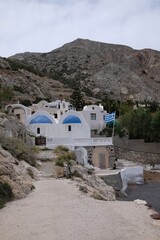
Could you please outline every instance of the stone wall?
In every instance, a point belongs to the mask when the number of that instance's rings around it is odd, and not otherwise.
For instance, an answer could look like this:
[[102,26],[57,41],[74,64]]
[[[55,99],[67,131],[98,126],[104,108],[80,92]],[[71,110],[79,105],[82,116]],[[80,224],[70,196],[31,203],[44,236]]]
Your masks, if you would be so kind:
[[130,149],[130,150],[142,152],[151,153],[155,153],[160,154],[160,142],[152,143],[145,143],[143,139],[131,139],[131,140],[126,137],[121,138],[117,136],[115,136],[113,140],[113,143],[115,147]]
[[149,164],[153,165],[156,164],[160,164],[160,153],[153,153],[145,152],[130,150],[130,149],[114,147],[116,157],[120,159],[124,159],[133,161],[134,162],[138,162],[144,164]]

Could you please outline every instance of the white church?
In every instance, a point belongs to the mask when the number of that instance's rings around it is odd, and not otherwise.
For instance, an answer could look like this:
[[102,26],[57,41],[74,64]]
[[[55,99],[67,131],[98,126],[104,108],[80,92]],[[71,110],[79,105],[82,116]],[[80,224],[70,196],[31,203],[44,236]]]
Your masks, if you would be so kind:
[[104,169],[112,167],[112,163],[108,160],[112,150],[112,137],[91,137],[91,131],[95,130],[100,132],[106,125],[104,118],[107,113],[104,109],[102,105],[93,105],[85,106],[82,111],[76,111],[70,103],[65,101],[58,100],[50,103],[46,101],[42,100],[37,104],[32,104],[32,106],[27,107],[23,105],[19,104],[11,104],[6,106],[6,111],[9,113],[14,113],[21,122],[34,134],[34,145],[44,146],[50,149],[53,149],[58,146],[61,145],[65,146],[71,150],[75,150],[77,155],[78,161],[84,165],[91,161],[94,166],[99,168]]

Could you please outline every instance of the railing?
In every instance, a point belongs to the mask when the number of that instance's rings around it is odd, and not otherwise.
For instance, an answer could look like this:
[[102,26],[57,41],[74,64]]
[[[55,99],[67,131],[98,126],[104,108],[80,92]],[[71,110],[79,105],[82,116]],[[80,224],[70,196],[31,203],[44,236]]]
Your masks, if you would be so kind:
[[112,138],[110,137],[103,138],[103,137],[101,138],[77,138],[73,139],[69,138],[48,138],[47,141],[47,145],[51,145],[55,146],[60,145],[64,145],[81,146],[104,146],[113,145]]
[[77,146],[99,146],[110,145],[114,144],[112,142],[112,138],[110,137],[106,138],[89,138],[85,139],[87,138],[77,139],[79,138],[75,139],[74,140],[74,145]]
[[73,139],[69,138],[47,138],[47,144],[51,144],[62,145],[69,144],[73,144]]

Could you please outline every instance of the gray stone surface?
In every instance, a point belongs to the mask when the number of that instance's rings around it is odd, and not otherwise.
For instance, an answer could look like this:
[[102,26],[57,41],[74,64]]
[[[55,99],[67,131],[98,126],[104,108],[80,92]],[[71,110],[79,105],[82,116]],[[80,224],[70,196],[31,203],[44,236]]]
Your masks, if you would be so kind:
[[17,163],[19,161],[12,157],[12,155],[0,147],[0,180],[1,182],[5,182],[9,184],[11,186],[14,197],[15,198],[17,199],[25,197],[32,189],[33,188],[32,181],[33,183],[33,178],[38,179],[38,175],[39,173],[35,168],[24,162]]
[[104,175],[99,176],[104,180],[105,183],[111,186],[116,190],[120,191],[123,187],[121,176],[119,171],[118,173],[115,173],[102,176]]

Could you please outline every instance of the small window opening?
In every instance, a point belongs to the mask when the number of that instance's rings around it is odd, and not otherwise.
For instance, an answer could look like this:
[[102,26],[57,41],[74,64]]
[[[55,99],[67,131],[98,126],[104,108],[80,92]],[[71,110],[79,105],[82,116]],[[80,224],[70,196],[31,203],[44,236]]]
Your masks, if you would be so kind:
[[54,114],[54,118],[58,119],[57,118],[57,114]]
[[96,113],[91,113],[90,116],[91,121],[92,120],[96,120]]
[[37,134],[40,134],[40,128],[37,128]]
[[20,114],[16,114],[17,117],[20,121]]
[[71,125],[68,126],[68,131],[71,131]]

